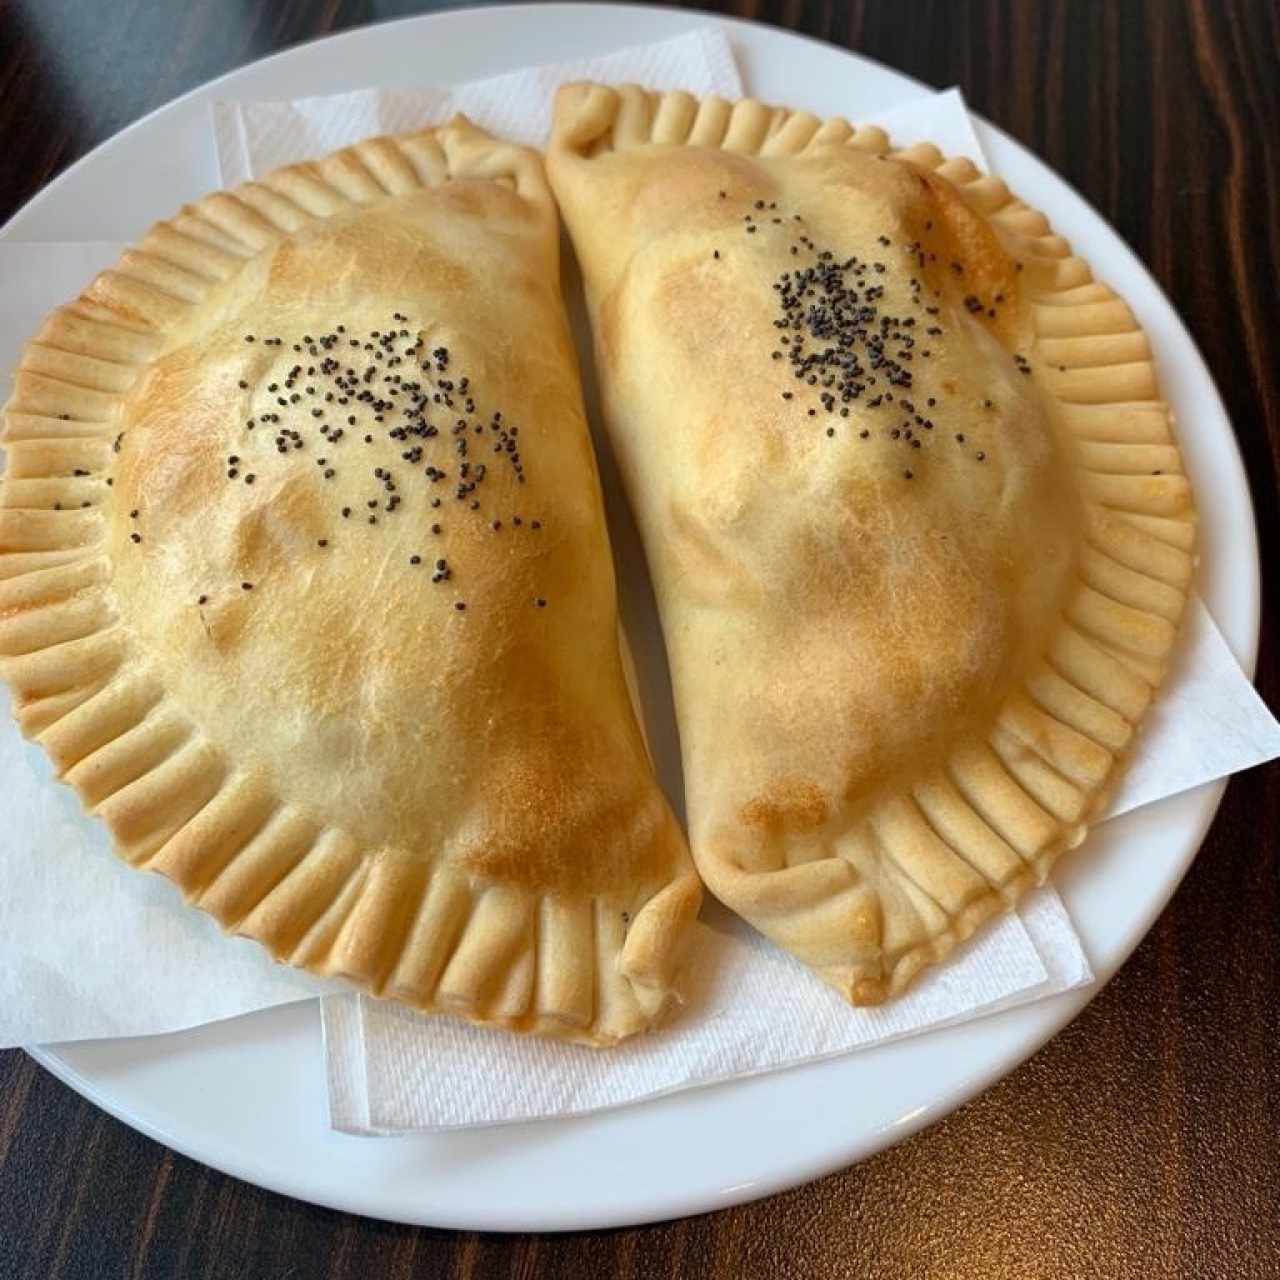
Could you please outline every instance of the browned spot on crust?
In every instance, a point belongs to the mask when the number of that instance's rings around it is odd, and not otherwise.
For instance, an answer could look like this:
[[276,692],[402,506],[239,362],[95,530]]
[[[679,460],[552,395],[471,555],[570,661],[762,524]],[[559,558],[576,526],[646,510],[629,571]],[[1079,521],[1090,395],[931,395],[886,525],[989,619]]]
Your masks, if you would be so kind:
[[[962,294],[975,296],[984,307],[978,313],[1007,346],[1015,345],[1020,311],[1018,304],[1021,287],[1015,264],[987,220],[972,212],[951,182],[933,173],[914,170],[923,184],[923,207],[908,212],[907,221],[929,250],[937,254],[937,261],[931,261],[921,270],[931,287],[947,281]],[[962,273],[953,273],[953,262],[963,267]],[[997,313],[992,318],[985,313],[988,307]],[[992,307],[998,294],[1002,302]],[[926,221],[933,230],[923,231]]]
[[[679,840],[668,811],[642,774],[630,786],[617,780],[635,772],[635,760],[622,758],[616,748],[609,750],[601,767],[585,766],[572,776],[557,768],[555,756],[530,753],[512,757],[489,785],[489,805],[501,820],[485,824],[470,845],[455,855],[457,863],[483,878],[525,885],[543,891],[599,893],[634,881],[649,867],[662,876],[674,863]],[[548,736],[556,737],[555,727],[548,726]]]
[[745,805],[741,812],[742,821],[748,828],[781,829],[800,832],[818,830],[829,818],[829,804],[820,789],[811,782],[785,779]]

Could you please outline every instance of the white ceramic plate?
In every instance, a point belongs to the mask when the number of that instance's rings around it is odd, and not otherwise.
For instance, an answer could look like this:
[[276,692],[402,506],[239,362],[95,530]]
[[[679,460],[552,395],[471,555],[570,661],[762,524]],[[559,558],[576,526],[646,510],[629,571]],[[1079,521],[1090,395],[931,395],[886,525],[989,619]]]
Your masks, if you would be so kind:
[[[35,1054],[57,1076],[126,1123],[209,1165],[295,1197],[381,1218],[445,1227],[522,1230],[606,1227],[693,1213],[760,1197],[849,1164],[937,1119],[1010,1070],[1074,1017],[1092,993],[1086,991],[831,1061],[575,1120],[399,1139],[357,1139],[327,1130],[319,1017],[314,1004],[290,1006],[170,1036],[83,1043]],[[603,6],[540,6],[453,12],[357,30],[282,53],[216,81],[143,119],[72,167],[21,211],[3,232],[15,239],[132,239],[153,220],[217,184],[205,103],[209,97],[284,98],[379,84],[458,81],[662,38],[707,21],[696,14]],[[1203,514],[1203,594],[1236,655],[1252,673],[1259,623],[1258,557],[1250,502],[1238,450],[1213,383],[1192,341],[1158,287],[1114,232],[1062,181],[1003,133],[979,122],[979,135],[994,168],[1028,201],[1051,212],[1056,225],[1130,301],[1153,340]],[[1089,856],[1067,861],[1061,888],[1100,979],[1108,979],[1150,927],[1192,860],[1224,789],[1217,783],[1111,821],[1092,838]],[[880,66],[812,41],[746,23],[726,23],[750,91],[766,99],[855,118],[921,91],[918,84]]]

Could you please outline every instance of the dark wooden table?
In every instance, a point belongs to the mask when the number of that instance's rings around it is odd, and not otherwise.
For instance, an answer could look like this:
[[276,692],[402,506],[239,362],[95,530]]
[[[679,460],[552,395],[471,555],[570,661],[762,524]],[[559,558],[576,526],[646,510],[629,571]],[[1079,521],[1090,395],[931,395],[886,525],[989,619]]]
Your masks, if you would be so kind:
[[[1280,775],[1273,768],[1236,778],[1192,872],[1143,946],[1075,1024],[997,1088],[927,1132],[856,1168],[758,1204],[659,1227],[558,1237],[486,1237],[391,1226],[310,1207],[240,1183],[173,1154],[97,1111],[17,1052],[0,1053],[0,1280],[41,1277],[234,1277],[245,1280],[420,1276],[817,1278],[854,1276],[951,1278],[1178,1277],[1199,1280],[1276,1280],[1280,1272]],[[1280,10],[1274,0],[970,0],[780,0],[706,6],[803,31],[868,55],[938,86],[962,85],[971,105],[1038,152],[1096,205],[1149,265],[1189,323],[1225,397],[1248,467],[1267,573],[1280,562],[1277,486],[1280,434]],[[114,0],[0,0],[0,219],[7,218],[54,174],[128,122],[207,78],[308,36],[432,7],[394,0]],[[1257,684],[1272,706],[1280,704],[1275,596],[1268,597]]]

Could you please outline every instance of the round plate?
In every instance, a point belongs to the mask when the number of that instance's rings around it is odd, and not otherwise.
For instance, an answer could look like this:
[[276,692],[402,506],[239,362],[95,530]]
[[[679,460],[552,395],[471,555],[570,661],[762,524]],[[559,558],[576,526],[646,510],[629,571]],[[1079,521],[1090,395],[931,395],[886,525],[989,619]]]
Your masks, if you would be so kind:
[[[319,1017],[314,1003],[289,1006],[175,1035],[82,1043],[35,1053],[48,1069],[101,1107],[154,1138],[218,1169],[311,1202],[384,1218],[443,1227],[519,1230],[609,1227],[693,1213],[763,1196],[850,1164],[934,1121],[1010,1070],[1080,1011],[1091,990],[830,1061],[682,1094],[588,1118],[394,1139],[355,1139],[328,1130]],[[602,6],[539,5],[454,12],[360,29],[290,50],[235,72],[161,109],[96,149],[43,191],[14,218],[3,233],[15,239],[132,239],[154,219],[218,184],[205,103],[210,97],[280,98],[379,85],[458,81],[663,38],[714,20],[685,12]],[[980,121],[977,129],[991,164],[1027,201],[1050,212],[1055,225],[1129,301],[1152,339],[1203,515],[1201,590],[1237,657],[1252,672],[1259,625],[1258,557],[1250,501],[1238,449],[1210,376],[1184,327],[1138,259],[1074,191],[1010,138]],[[1129,814],[1095,832],[1088,856],[1068,861],[1059,885],[1100,980],[1108,979],[1146,932],[1184,874],[1214,814],[1224,786],[1217,783]],[[816,42],[743,22],[725,22],[750,92],[769,100],[859,119],[922,91],[919,84],[881,66]]]

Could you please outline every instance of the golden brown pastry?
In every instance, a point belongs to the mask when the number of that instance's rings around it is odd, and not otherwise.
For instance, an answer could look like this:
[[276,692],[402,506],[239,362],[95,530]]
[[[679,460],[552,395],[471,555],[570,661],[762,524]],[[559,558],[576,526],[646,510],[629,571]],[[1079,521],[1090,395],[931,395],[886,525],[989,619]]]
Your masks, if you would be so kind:
[[112,831],[123,858],[173,878],[192,902],[290,962],[418,1007],[602,1045],[649,1027],[672,999],[672,973],[701,892],[681,835],[655,783],[628,697],[619,655],[614,578],[573,353],[558,287],[558,219],[536,154],[492,139],[461,118],[442,129],[367,142],[187,206],[52,316],[25,350],[4,421],[9,470],[0,489],[0,656],[20,724]]
[[580,84],[559,93],[547,171],[583,266],[606,415],[651,563],[673,673],[694,857],[710,889],[857,1004],[883,1001],[1046,875],[1056,856],[1085,837],[1165,668],[1192,575],[1193,503],[1144,337],[1127,308],[1005,184],[927,145],[894,152],[882,131],[760,105]]

